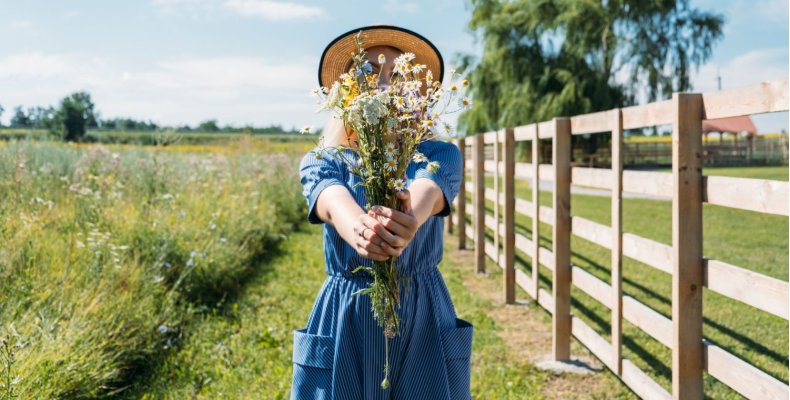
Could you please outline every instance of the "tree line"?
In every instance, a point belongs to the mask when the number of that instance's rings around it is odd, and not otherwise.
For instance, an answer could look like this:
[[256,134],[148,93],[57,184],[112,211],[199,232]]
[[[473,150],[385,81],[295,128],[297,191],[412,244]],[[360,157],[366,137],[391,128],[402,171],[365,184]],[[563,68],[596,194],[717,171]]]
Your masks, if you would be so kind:
[[[0,120],[0,128],[16,128],[44,129],[66,141],[81,141],[89,129],[97,130],[122,131],[155,131],[168,129],[183,132],[241,133],[262,134],[285,133],[300,133],[295,127],[286,130],[282,125],[276,124],[260,127],[249,125],[239,126],[225,125],[221,127],[216,119],[211,119],[204,121],[193,127],[189,125],[172,126],[162,126],[150,120],[137,120],[132,118],[120,117],[102,119],[89,93],[80,90],[63,98],[56,107],[51,105],[46,107],[38,106],[25,108],[21,106],[14,107],[8,126],[3,126]],[[0,104],[0,118],[6,110]]]

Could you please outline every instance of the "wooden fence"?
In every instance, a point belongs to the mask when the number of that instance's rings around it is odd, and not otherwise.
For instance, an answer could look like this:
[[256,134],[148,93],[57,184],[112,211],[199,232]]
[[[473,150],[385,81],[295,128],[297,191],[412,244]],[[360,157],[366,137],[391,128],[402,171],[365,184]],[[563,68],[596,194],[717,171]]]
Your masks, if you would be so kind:
[[[788,182],[701,175],[702,120],[788,110],[788,81],[775,81],[744,88],[703,94],[675,93],[671,100],[577,116],[496,131],[456,140],[464,155],[464,170],[473,172],[472,182],[463,182],[448,226],[459,235],[459,247],[466,248],[467,239],[474,240],[475,271],[485,272],[485,256],[493,259],[503,271],[503,298],[506,303],[515,303],[517,285],[552,315],[552,357],[557,360],[569,360],[571,335],[584,345],[640,397],[650,399],[703,399],[703,370],[746,397],[756,399],[788,399],[788,385],[703,338],[702,287],[788,320],[788,282],[717,260],[703,258],[702,203],[706,203],[764,213],[788,216]],[[672,198],[672,246],[622,231],[622,192],[667,196]],[[672,124],[672,173],[623,170],[623,129]],[[622,256],[629,257],[672,276],[672,319],[668,318],[622,292]],[[623,355],[622,319],[632,323],[672,351],[672,385],[671,394]],[[612,170],[571,166],[570,135],[612,132]],[[611,191],[611,227],[570,214],[570,183]],[[605,282],[571,263],[571,233],[611,250],[611,282]],[[571,312],[571,284],[611,310],[611,341],[606,340]],[[552,140],[551,164],[542,163],[538,156],[527,163],[515,162],[514,142],[531,140],[532,154],[539,154],[539,139]],[[515,214],[524,214],[532,219],[532,239],[515,232]],[[553,207],[540,206],[538,198],[540,181],[552,181]],[[515,179],[532,179],[532,200],[515,198]],[[538,241],[540,222],[553,226],[552,248],[542,247]],[[515,249],[530,255],[532,261],[531,276],[515,266]],[[539,287],[538,264],[552,271],[552,293]],[[503,187],[495,180],[494,189],[484,187],[486,172],[502,177]],[[496,215],[503,209],[503,220],[485,213],[485,199],[493,201]],[[493,160],[485,160],[485,145],[494,145]],[[485,239],[486,227],[494,233],[494,242]],[[472,204],[466,205],[466,191],[471,192]],[[472,226],[467,226],[465,215],[470,214]],[[467,147],[471,147],[471,157],[467,157]]]

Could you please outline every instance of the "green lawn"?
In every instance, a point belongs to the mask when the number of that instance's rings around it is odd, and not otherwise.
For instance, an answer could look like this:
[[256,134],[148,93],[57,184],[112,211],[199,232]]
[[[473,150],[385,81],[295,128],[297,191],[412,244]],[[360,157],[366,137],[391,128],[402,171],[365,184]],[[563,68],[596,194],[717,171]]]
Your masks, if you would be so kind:
[[[770,166],[749,166],[735,167],[713,166],[707,166],[703,167],[703,175],[714,176],[725,176],[749,178],[779,180],[788,181],[788,165],[781,165],[777,166],[773,165]],[[655,172],[671,172],[671,169],[666,168],[664,169],[656,169]]]
[[[703,255],[787,281],[788,277],[788,218],[703,204]],[[788,321],[717,294],[706,289],[704,293],[704,334],[706,338],[784,382],[788,382]],[[671,319],[671,276],[624,256],[623,261],[623,291]],[[623,199],[623,231],[671,245],[671,201],[637,199]],[[629,323],[624,322],[624,355],[649,374],[667,389],[671,388],[671,351]],[[606,282],[610,282],[610,251],[574,235],[572,239],[572,262]],[[572,291],[572,312],[608,340],[610,310],[574,287]],[[610,201],[608,197],[572,195],[571,213],[605,225],[610,225]],[[705,173],[765,178],[772,177],[787,179],[787,167],[751,167],[737,173],[729,169],[706,169]],[[705,376],[706,393],[715,398],[741,398],[738,394],[710,376]],[[518,213],[516,231],[531,239],[531,219]],[[551,249],[552,226],[540,223],[540,244]],[[517,267],[531,275],[530,256],[517,250]],[[516,183],[516,196],[531,200],[531,190],[523,180]],[[540,285],[550,292],[551,270],[540,267]],[[540,192],[540,205],[551,207],[551,192]],[[487,212],[493,215],[493,202],[487,201]],[[493,240],[493,231],[487,230],[488,240]],[[489,178],[487,186],[493,188],[493,181]]]

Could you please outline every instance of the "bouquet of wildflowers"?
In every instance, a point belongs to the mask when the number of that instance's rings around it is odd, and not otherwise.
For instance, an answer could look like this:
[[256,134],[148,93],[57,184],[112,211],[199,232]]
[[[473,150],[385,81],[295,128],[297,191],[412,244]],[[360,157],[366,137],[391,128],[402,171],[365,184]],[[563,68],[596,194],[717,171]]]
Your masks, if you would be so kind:
[[[419,163],[428,162],[427,170],[434,172],[441,166],[437,162],[429,162],[427,158],[416,150],[418,144],[434,137],[442,131],[452,133],[452,127],[441,119],[444,115],[471,107],[470,99],[460,96],[459,85],[466,88],[467,80],[459,81],[455,71],[451,71],[450,87],[443,88],[440,82],[434,80],[432,72],[425,65],[413,63],[415,56],[411,53],[405,53],[394,59],[394,70],[387,86],[379,86],[381,72],[375,73],[364,49],[364,37],[361,31],[356,37],[357,51],[352,56],[352,68],[328,89],[323,87],[313,90],[320,99],[320,111],[332,111],[343,121],[348,141],[358,148],[359,160],[353,160],[345,157],[343,146],[326,146],[319,144],[318,154],[328,148],[335,148],[338,156],[359,179],[368,197],[367,211],[375,204],[400,210],[400,202],[395,193],[405,188],[407,166],[412,162]],[[355,293],[369,295],[375,320],[383,329],[387,349],[388,339],[397,336],[400,328],[398,314],[400,289],[402,280],[393,257],[386,261],[373,261],[372,267],[360,266],[352,272],[363,270],[373,276],[371,285]],[[384,371],[385,376],[381,388],[388,388],[389,364],[387,355]],[[378,55],[378,62],[382,67],[387,61],[383,55]],[[351,141],[351,130],[357,133],[356,141]]]

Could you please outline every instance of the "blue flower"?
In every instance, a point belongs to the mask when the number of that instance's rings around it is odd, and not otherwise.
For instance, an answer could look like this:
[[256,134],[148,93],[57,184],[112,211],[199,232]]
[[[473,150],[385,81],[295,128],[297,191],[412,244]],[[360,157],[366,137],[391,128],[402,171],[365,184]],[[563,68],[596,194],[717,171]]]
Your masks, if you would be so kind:
[[373,72],[373,68],[371,64],[367,61],[365,61],[360,70],[359,66],[355,71],[357,76],[364,74],[367,75],[372,73]]

